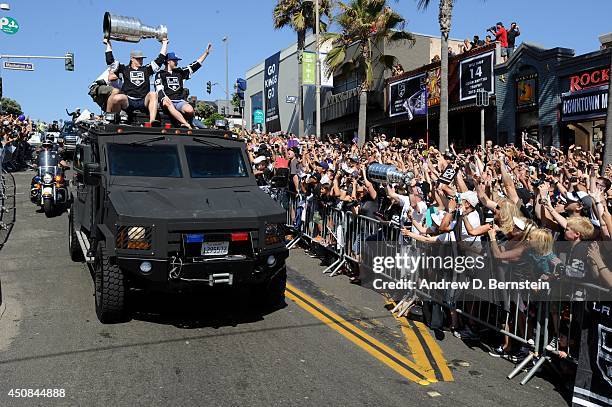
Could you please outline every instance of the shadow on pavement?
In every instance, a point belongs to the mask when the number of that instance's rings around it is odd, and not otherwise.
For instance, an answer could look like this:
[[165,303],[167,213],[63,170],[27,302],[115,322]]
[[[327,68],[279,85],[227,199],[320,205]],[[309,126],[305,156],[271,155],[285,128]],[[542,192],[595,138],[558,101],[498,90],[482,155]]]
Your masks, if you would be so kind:
[[215,289],[193,293],[171,294],[147,292],[137,292],[131,293],[130,300],[131,317],[135,320],[174,326],[181,329],[192,329],[208,327],[217,328],[228,326],[236,327],[241,324],[251,323],[263,320],[265,316],[284,308],[288,305],[283,303],[273,307],[266,307],[255,304],[247,292],[241,293],[235,290],[228,290]]

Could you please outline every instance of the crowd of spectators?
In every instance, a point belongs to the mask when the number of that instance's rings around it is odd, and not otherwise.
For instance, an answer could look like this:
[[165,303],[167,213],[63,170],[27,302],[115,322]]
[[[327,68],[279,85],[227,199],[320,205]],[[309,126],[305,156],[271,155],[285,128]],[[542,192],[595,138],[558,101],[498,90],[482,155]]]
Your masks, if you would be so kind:
[[30,145],[28,142],[33,131],[33,123],[22,115],[18,116],[14,115],[0,115],[0,157],[2,157],[1,164],[3,169],[7,171],[19,171],[27,168],[32,152]]
[[[605,241],[612,240],[612,166],[602,169],[602,146],[598,145],[590,152],[573,145],[563,149],[521,141],[522,146],[497,146],[489,141],[483,149],[479,146],[458,151],[452,145],[448,151],[440,151],[424,142],[381,135],[374,137],[360,149],[355,142],[345,143],[335,136],[328,136],[320,141],[313,136],[298,138],[290,135],[244,134],[259,185],[266,185],[280,168],[289,168],[288,190],[301,200],[313,202],[312,219],[320,226],[323,208],[330,207],[386,222],[403,225],[401,235],[428,244],[450,241],[468,241],[490,245],[491,255],[505,268],[520,267],[526,259],[530,259],[542,281],[589,276],[595,283],[605,288],[612,288],[612,272],[608,269],[610,250],[605,249]],[[566,358],[571,352],[567,332],[577,329],[564,316],[569,311],[556,308],[553,318],[557,326],[552,329],[547,348]],[[400,171],[413,173],[414,177],[409,185],[379,185],[368,178],[367,169],[372,162],[393,165]],[[471,323],[463,322],[452,312],[447,312],[445,327],[462,339],[479,339],[478,331]],[[515,360],[527,351],[507,337],[491,347],[491,355]],[[580,241],[588,245],[582,249],[582,257],[565,253],[564,268],[556,267],[560,262],[558,254],[553,252],[553,243],[564,241],[572,251]],[[501,323],[499,328],[508,331],[525,321],[534,318],[533,309],[513,302],[514,312],[518,306],[519,321]],[[344,271],[354,283],[361,283],[358,268],[348,266]],[[441,182],[441,177],[447,168],[453,168],[456,175],[451,183]],[[314,242],[323,246],[335,243],[315,236]],[[530,334],[521,328],[523,337]],[[360,249],[348,247],[348,251]]]

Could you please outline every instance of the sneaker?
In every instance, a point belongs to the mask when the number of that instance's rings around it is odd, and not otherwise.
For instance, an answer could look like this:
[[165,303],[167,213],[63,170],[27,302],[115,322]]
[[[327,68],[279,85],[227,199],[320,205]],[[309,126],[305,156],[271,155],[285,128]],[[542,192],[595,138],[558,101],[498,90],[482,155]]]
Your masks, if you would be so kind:
[[502,357],[507,354],[503,347],[503,346],[500,345],[489,352],[489,355],[493,357]]
[[552,352],[556,350],[557,350],[558,344],[558,339],[557,337],[553,337],[549,343],[545,348],[547,351]]
[[460,332],[454,329],[451,330],[453,336],[459,339],[461,339],[461,335]]

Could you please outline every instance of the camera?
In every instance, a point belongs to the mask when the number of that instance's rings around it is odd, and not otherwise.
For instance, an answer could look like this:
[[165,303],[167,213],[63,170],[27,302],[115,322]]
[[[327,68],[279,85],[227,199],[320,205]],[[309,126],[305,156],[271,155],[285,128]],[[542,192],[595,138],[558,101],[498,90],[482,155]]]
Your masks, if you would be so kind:
[[541,179],[538,179],[531,182],[531,184],[532,186],[536,188],[543,184],[545,182]]
[[494,31],[496,30],[496,26],[492,26],[490,27],[485,31]]

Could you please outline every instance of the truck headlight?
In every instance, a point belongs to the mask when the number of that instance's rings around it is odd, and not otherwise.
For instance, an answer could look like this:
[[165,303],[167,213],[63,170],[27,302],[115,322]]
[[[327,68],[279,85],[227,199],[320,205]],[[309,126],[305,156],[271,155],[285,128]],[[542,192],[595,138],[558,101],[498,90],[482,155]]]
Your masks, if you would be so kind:
[[272,245],[279,244],[284,242],[284,234],[283,225],[279,224],[266,224],[265,235],[265,241],[266,245]]
[[48,173],[45,173],[43,177],[43,182],[46,183],[51,183],[53,179],[52,175]]
[[151,227],[135,226],[119,226],[117,232],[116,247],[122,249],[145,250],[150,250],[151,246]]

